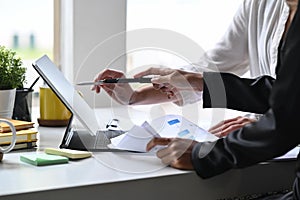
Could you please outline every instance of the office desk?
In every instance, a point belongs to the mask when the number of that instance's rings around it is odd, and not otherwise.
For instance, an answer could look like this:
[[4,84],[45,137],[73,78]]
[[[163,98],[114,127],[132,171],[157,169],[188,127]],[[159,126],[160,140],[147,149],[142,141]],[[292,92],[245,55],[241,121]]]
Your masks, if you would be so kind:
[[163,166],[155,157],[147,155],[143,156],[139,154],[127,153],[94,153],[94,157],[82,160],[72,161],[68,164],[64,164],[39,167],[34,166],[18,161],[21,154],[41,153],[45,147],[58,147],[64,132],[66,128],[54,128],[38,127],[40,135],[38,148],[34,151],[22,151],[12,152],[5,154],[2,163],[0,163],[0,199],[20,199],[24,200],[47,199],[71,199],[73,200],[89,198],[106,199],[141,199],[145,200],[162,199],[192,199],[197,198],[207,200],[236,196],[245,194],[285,189],[291,187],[294,177],[295,161],[281,162],[271,162],[263,163],[241,170],[232,170],[219,176],[209,179],[204,180],[198,177],[194,172],[178,170]]

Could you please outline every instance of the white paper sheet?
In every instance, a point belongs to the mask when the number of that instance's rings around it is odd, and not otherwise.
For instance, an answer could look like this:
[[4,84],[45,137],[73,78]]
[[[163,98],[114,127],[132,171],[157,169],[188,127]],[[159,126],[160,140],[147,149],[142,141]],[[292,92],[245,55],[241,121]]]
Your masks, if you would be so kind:
[[[149,141],[154,137],[169,137],[173,138],[175,137],[192,139],[200,142],[209,141],[214,141],[219,138],[181,116],[177,115],[167,115],[153,120],[151,123],[145,122],[140,126],[136,125],[126,133],[110,140],[112,143],[110,147],[125,150],[139,152],[146,152],[146,147]],[[296,159],[300,149],[300,147],[296,147],[284,155],[273,159],[278,161],[285,160]],[[162,146],[158,146],[153,149],[149,152],[152,153],[164,147]]]
[[215,136],[192,122],[188,120],[182,116],[178,115],[167,115],[162,117],[161,117],[154,120],[150,123],[153,128],[159,133],[161,137],[175,137],[192,139],[200,142],[207,141],[214,141],[218,139],[219,138]]
[[[196,140],[200,142],[207,141],[214,141],[218,139],[218,138],[200,127],[181,116],[177,115],[168,115],[155,119],[151,123],[145,122],[140,126],[135,125],[126,133],[120,136],[111,139],[111,143],[110,147],[119,149],[140,152],[146,152],[146,147],[149,141],[154,137],[164,137],[175,138],[173,137],[186,138]],[[151,150],[151,152],[154,152],[163,147],[162,146],[158,146]]]
[[143,128],[135,125],[135,126],[126,133],[122,135],[115,138],[111,139],[112,145],[116,148],[124,150],[134,151],[141,152],[146,152],[146,146],[148,143],[153,137],[153,135]]

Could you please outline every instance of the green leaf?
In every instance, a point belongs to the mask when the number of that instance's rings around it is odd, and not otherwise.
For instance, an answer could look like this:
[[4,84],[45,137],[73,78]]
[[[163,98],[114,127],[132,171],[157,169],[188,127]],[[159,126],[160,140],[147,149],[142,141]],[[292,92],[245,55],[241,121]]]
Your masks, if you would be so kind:
[[26,78],[25,76],[26,72],[26,68],[21,66],[23,63],[21,58],[16,55],[16,52],[3,46],[0,46],[0,89],[8,89],[19,88],[23,88],[23,86],[26,82]]

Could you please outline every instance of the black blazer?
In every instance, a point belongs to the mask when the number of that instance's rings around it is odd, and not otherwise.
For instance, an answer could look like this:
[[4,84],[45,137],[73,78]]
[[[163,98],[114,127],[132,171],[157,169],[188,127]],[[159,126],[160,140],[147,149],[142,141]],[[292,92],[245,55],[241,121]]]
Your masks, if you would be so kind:
[[[280,58],[277,68],[277,76],[276,81],[270,77],[265,76],[254,79],[242,79],[231,74],[223,73],[204,73],[204,78],[205,84],[203,93],[204,107],[222,107],[265,114],[259,120],[231,133],[225,138],[220,139],[215,143],[199,143],[193,148],[192,159],[195,169],[199,176],[206,178],[216,175],[233,168],[242,168],[248,166],[280,156],[297,146],[300,142],[300,132],[299,130],[300,100],[300,12],[299,4],[298,9],[281,49],[279,51]],[[300,199],[300,188],[299,184],[300,170],[298,167],[293,190],[294,199]],[[300,160],[298,155],[298,166],[300,166]]]

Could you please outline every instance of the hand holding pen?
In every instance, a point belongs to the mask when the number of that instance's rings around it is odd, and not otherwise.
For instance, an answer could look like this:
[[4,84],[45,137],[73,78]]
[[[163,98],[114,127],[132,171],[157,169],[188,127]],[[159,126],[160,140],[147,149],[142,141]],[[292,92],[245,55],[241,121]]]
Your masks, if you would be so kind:
[[[111,92],[111,90],[113,90],[115,86],[115,84],[105,84],[105,82],[109,82],[111,81],[107,81],[112,79],[116,80],[121,78],[125,78],[125,74],[123,72],[116,70],[108,69],[104,69],[106,70],[101,71],[95,78],[91,85],[93,85],[92,88],[96,93],[100,93],[100,91],[102,88],[107,92],[110,94]],[[80,85],[84,85],[86,83],[80,83]]]
[[[173,91],[168,92],[157,89],[154,87],[158,84],[153,84],[153,79],[160,74],[150,76],[153,78],[149,78],[150,74],[146,79],[141,73],[134,75],[134,78],[126,78],[124,72],[112,69],[105,69],[99,73],[96,77],[93,82],[87,82],[89,83],[83,82],[79,83],[79,85],[92,85],[92,90],[99,94],[102,89],[113,99],[122,105],[135,105],[152,104],[166,102],[175,102],[179,101],[177,96],[175,95]],[[129,83],[134,83],[132,82],[146,83],[150,83],[149,85],[140,87],[134,90]],[[164,88],[169,89],[168,86]]]
[[122,105],[126,105],[130,104],[131,99],[134,94],[134,91],[129,83],[138,82],[150,82],[151,84],[151,79],[135,78],[131,78],[127,79],[124,74],[123,72],[117,70],[109,69],[105,69],[97,75],[93,82],[83,82],[78,84],[81,85],[92,85],[92,90],[99,94],[102,89],[113,99]]
[[112,83],[151,83],[151,79],[153,78],[112,78],[108,79],[105,79],[97,81],[90,81],[77,83],[77,85],[82,85],[80,86],[89,85],[102,85]]

